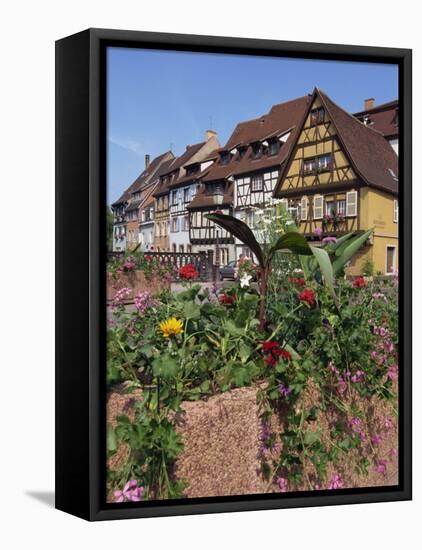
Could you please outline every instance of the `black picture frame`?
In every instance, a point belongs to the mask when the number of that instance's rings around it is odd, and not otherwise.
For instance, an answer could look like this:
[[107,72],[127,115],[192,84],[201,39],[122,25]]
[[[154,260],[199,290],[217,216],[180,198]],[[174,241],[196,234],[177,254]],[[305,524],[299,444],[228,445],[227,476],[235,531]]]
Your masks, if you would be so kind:
[[[56,42],[56,508],[88,520],[102,520],[330,505],[409,500],[412,496],[412,471],[411,322],[412,300],[411,258],[412,62],[412,50],[403,49],[174,34],[98,29],[89,29]],[[117,504],[105,504],[105,377],[103,371],[105,356],[105,207],[106,201],[105,50],[108,46],[277,56],[296,58],[393,63],[399,66],[400,198],[399,234],[402,245],[399,252],[400,280],[399,305],[400,320],[399,441],[399,486],[389,487],[348,489],[294,493]]]

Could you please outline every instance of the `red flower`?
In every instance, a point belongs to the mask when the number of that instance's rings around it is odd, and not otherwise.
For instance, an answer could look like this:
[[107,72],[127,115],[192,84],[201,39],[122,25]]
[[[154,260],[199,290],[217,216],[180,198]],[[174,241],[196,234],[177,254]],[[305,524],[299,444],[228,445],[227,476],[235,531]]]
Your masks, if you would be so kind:
[[289,278],[289,282],[297,286],[304,286],[305,284],[305,280],[302,278]]
[[153,260],[153,257],[150,255],[146,255],[148,256],[144,256],[144,259],[149,262]]
[[229,295],[225,293],[224,293],[219,296],[219,298],[220,304],[225,305],[233,305],[236,300],[236,296],[234,295]]
[[357,277],[353,282],[353,286],[357,288],[367,287],[367,283],[364,277]]
[[266,341],[262,343],[262,349],[264,354],[266,354],[265,363],[270,366],[274,366],[277,362],[278,358],[281,356],[283,360],[290,361],[291,359],[291,354],[287,351],[281,348],[279,343],[275,341]]
[[312,289],[306,288],[299,295],[299,300],[306,302],[312,307],[315,303],[315,295]]
[[284,348],[281,352],[281,357],[285,360],[290,361],[292,358],[291,354],[287,351]]
[[194,265],[195,264],[187,264],[179,268],[179,277],[186,280],[196,279],[199,275],[199,274]]

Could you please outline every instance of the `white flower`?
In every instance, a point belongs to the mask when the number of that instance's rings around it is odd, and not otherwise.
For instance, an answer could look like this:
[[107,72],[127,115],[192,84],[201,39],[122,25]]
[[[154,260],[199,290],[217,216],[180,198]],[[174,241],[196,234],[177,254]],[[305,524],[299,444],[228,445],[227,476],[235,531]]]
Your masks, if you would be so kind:
[[240,279],[240,284],[241,288],[243,288],[248,287],[252,278],[252,276],[247,274],[248,273],[244,273]]

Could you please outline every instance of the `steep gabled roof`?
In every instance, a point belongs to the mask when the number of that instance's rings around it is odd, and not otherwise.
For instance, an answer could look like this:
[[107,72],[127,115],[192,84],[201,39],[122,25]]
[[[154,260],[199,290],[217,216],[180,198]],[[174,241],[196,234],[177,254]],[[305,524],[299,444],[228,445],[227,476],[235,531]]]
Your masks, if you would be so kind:
[[[148,166],[123,193],[117,200],[112,203],[112,206],[116,206],[127,202],[132,198],[132,194],[140,190],[155,174],[156,177],[166,165],[174,160],[174,157],[171,151],[167,151],[153,159]],[[167,161],[162,161],[169,155],[173,156]]]
[[381,133],[364,124],[352,115],[333,102],[325,93],[316,88],[305,112],[300,125],[296,127],[294,139],[291,143],[290,149],[291,153],[284,166],[275,193],[280,192],[280,187],[290,164],[294,149],[307,116],[315,99],[319,97],[327,113],[337,132],[337,137],[357,174],[367,185],[385,191],[396,194],[398,193],[398,158],[391,146]]
[[398,194],[398,177],[399,171],[398,158],[394,150],[384,137],[382,133],[367,126],[362,123],[331,100],[324,92],[317,90],[325,107],[338,132],[338,137],[342,142],[352,164],[357,172],[367,185]]
[[156,172],[160,167],[160,166],[163,161],[168,155],[172,155],[172,161],[174,157],[171,151],[166,151],[166,152],[154,158],[147,167],[134,182],[135,184],[131,192],[133,193],[141,190],[144,185],[146,185],[151,178]]

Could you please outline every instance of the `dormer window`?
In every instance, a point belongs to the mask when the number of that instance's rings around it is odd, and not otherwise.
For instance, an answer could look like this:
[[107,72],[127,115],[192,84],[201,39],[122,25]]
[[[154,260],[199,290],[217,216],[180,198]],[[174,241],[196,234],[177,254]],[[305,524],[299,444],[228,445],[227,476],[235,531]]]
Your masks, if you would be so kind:
[[224,193],[224,186],[223,182],[215,182],[217,183],[212,183],[207,185],[207,193],[210,195],[223,195]]
[[277,140],[273,140],[269,142],[268,150],[268,154],[271,156],[275,155],[279,152],[280,148],[280,142]]
[[258,159],[261,157],[262,153],[262,147],[261,143],[257,142],[256,142],[252,144],[252,158],[254,159]]
[[241,146],[243,147],[238,147],[239,160],[243,158],[247,150],[247,147],[245,146]]
[[186,168],[186,175],[189,176],[194,174],[198,172],[200,167],[199,164],[193,164],[195,165],[191,165],[187,167]]
[[322,107],[317,108],[311,111],[311,125],[316,125],[320,123],[324,122],[325,112],[324,108]]
[[222,165],[226,165],[230,162],[231,158],[231,156],[230,152],[226,151],[220,153],[220,164]]

